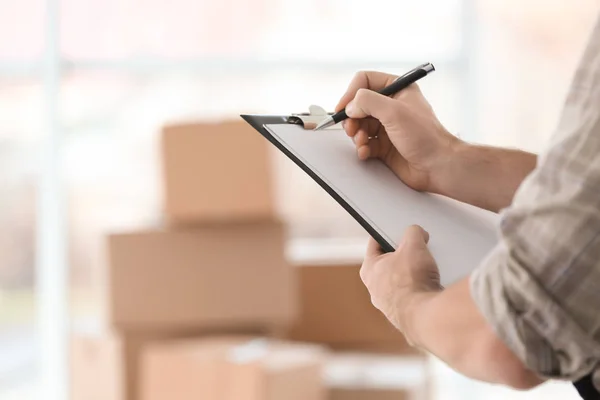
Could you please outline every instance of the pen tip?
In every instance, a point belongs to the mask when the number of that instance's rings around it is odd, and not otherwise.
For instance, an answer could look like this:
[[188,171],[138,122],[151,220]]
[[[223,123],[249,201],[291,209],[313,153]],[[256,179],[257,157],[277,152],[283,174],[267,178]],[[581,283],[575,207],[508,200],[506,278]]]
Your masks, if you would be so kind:
[[317,131],[321,130],[327,127],[332,125],[333,120],[329,117],[319,123],[315,128],[314,130]]

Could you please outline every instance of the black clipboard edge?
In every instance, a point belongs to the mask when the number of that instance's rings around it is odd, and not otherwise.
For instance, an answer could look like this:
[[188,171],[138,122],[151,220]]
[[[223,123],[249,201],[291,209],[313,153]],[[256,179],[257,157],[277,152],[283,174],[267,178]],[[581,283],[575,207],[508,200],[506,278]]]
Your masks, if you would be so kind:
[[282,144],[274,138],[264,126],[267,124],[283,124],[287,123],[288,116],[268,115],[241,115],[241,117],[255,129],[265,138],[283,153],[306,173],[356,220],[379,244],[383,252],[392,252],[396,249],[378,233],[375,228],[371,225],[324,181],[305,164],[292,153]]

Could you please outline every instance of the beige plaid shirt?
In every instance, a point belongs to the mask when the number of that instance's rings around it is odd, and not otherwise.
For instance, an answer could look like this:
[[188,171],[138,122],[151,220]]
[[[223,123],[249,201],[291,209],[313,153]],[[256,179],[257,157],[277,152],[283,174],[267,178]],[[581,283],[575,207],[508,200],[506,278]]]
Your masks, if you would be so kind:
[[471,277],[471,288],[473,299],[499,336],[531,370],[543,377],[576,380],[593,372],[593,384],[600,390],[600,22],[597,22],[571,87],[559,125],[548,148],[540,155],[536,169],[526,178],[515,195],[512,205],[501,212],[500,242]]

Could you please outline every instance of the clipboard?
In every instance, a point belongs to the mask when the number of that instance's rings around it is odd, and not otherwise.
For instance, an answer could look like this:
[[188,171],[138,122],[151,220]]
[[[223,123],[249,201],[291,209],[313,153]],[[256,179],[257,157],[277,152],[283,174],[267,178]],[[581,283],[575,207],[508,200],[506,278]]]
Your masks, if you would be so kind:
[[351,140],[337,127],[322,131],[306,130],[302,125],[319,121],[324,115],[315,116],[310,114],[277,115],[241,115],[244,119],[272,144],[307,174],[360,224],[379,244],[384,252],[391,252],[396,249],[406,228],[412,224],[418,224],[431,233],[429,247],[438,265],[443,285],[450,284],[465,276],[477,267],[490,250],[497,245],[497,236],[498,215],[488,211],[438,195],[414,191],[407,186],[380,160],[373,159],[365,161],[359,161]]
[[295,124],[304,126],[306,121],[303,117],[314,115],[310,113],[298,113],[300,114],[284,115],[240,115],[247,122],[280,151],[285,155],[306,173],[360,224],[379,244],[384,252],[393,252],[396,248],[390,243],[337,192],[307,165],[290,151],[280,142],[274,138],[270,132],[266,129],[265,125],[288,124]]

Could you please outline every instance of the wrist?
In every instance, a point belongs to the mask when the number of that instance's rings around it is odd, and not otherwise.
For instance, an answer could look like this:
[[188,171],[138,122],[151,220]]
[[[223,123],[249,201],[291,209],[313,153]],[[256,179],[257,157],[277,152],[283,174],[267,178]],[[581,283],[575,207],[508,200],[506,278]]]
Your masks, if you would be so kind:
[[437,156],[435,165],[431,167],[430,178],[430,183],[429,192],[453,198],[452,191],[456,186],[457,181],[463,177],[461,163],[472,150],[472,145],[448,133],[449,136],[442,152]]
[[420,324],[419,321],[425,313],[428,304],[437,296],[439,292],[423,292],[414,294],[406,304],[401,317],[402,332],[410,345],[422,349],[426,349],[425,343],[423,343],[419,328]]

